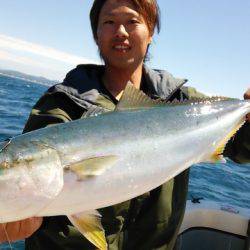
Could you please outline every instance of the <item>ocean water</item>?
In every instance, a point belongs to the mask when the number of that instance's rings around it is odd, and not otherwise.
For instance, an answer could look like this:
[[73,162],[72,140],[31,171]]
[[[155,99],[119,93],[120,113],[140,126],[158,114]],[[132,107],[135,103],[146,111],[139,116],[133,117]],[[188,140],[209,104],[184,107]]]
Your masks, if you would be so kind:
[[[229,161],[225,164],[199,164],[191,167],[190,181],[189,186],[189,198],[194,197],[202,197],[207,200],[220,202],[224,204],[246,208],[250,208],[250,165],[240,165]],[[31,109],[41,95],[45,92],[48,87],[34,83],[29,82],[0,75],[0,141],[4,140],[13,136],[20,134],[29,115]],[[24,250],[24,242],[22,241],[11,245],[12,249]],[[11,249],[8,244],[0,245],[0,249]]]

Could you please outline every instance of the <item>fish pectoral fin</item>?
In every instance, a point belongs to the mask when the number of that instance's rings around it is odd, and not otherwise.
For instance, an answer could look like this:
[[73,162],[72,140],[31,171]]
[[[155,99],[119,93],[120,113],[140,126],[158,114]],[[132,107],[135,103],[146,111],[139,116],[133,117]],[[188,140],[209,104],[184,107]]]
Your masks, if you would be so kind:
[[101,215],[97,212],[99,211],[90,211],[92,212],[88,212],[80,213],[68,216],[69,219],[72,224],[79,230],[81,234],[85,237],[100,250],[107,250],[107,244],[105,236],[105,232],[102,226],[101,221]]
[[72,171],[78,176],[79,180],[82,180],[86,178],[100,175],[110,168],[117,162],[119,158],[117,156],[113,155],[108,155],[110,156],[104,156],[96,157],[85,159],[81,161],[70,165],[69,168]]
[[149,97],[142,91],[134,87],[134,85],[130,82],[128,82],[120,99],[117,105],[116,106],[115,111],[130,110],[130,109],[147,108],[154,107],[156,106],[163,105],[163,102],[160,100],[154,100]]
[[216,163],[218,162],[225,163],[226,161],[223,156],[223,153],[228,142],[237,132],[243,125],[245,122],[244,120],[240,122],[220,141],[216,149],[212,155],[211,156],[211,162],[215,162]]

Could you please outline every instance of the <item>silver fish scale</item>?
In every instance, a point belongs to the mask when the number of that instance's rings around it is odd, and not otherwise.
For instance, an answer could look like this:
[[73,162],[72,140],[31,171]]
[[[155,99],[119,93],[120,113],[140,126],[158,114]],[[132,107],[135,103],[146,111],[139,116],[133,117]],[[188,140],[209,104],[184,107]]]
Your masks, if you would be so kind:
[[[221,140],[234,129],[250,110],[250,102],[231,100],[201,104],[161,106],[108,113],[63,124],[53,126],[15,137],[0,155],[0,165],[3,170],[3,159],[7,159],[12,166],[18,154],[20,162],[18,166],[24,166],[19,172],[21,178],[16,178],[17,168],[11,168],[7,171],[2,171],[0,177],[1,196],[0,205],[0,221],[14,220],[37,215],[42,216],[68,214],[94,209],[118,203],[132,198],[148,191],[165,182],[193,164],[203,161],[208,161]],[[60,182],[56,180],[61,176],[63,167],[82,160],[106,155],[115,156],[119,159],[115,165],[99,176],[82,181],[77,181],[76,174],[69,171],[64,171],[64,181],[63,190],[54,198],[42,194],[42,185],[47,183],[47,187],[60,189]],[[29,190],[34,186],[29,177],[29,170],[25,165],[30,158],[42,159],[41,166],[32,164],[32,173],[36,181],[40,184],[39,197]],[[22,188],[32,193],[30,200],[19,198],[24,196]],[[13,186],[12,193],[15,197],[15,207],[12,200],[4,200],[5,194],[9,197]],[[26,174],[28,186],[19,182],[22,178],[22,174]],[[43,171],[47,171],[47,179],[43,176],[39,177]],[[4,172],[9,175],[7,184]],[[57,163],[54,171],[53,161]],[[15,180],[12,184],[11,175]],[[20,191],[15,185],[20,185]],[[54,190],[44,189],[48,192]],[[39,213],[37,209],[41,205]]]
[[112,145],[121,143],[124,138],[127,140],[142,139],[150,135],[156,137],[162,136],[162,133],[171,133],[180,130],[180,131],[194,129],[198,126],[202,126],[202,124],[220,119],[222,114],[232,112],[237,107],[245,104],[245,101],[229,100],[231,101],[225,101],[206,103],[200,103],[193,105],[180,105],[162,106],[150,108],[127,111],[113,112],[102,114],[96,117],[91,117],[64,124],[57,125],[22,135],[13,138],[13,143],[8,144],[2,153],[9,154],[15,158],[18,151],[21,156],[32,155],[41,149],[52,148],[63,154],[72,148],[72,152],[81,145],[85,145],[84,149],[88,151],[87,145],[91,149],[98,147],[106,146],[107,141],[112,140]]

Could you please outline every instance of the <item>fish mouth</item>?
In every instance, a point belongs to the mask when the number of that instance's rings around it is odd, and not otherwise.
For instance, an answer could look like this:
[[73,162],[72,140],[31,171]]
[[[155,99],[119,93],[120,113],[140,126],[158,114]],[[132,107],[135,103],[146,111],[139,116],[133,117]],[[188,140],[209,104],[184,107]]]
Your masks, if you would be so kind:
[[7,147],[11,142],[11,138],[6,139],[5,141],[1,142],[0,143],[0,153],[2,153]]
[[[7,148],[11,141],[11,139],[8,139],[2,142],[0,142],[0,171],[6,169],[10,168],[10,166],[9,162],[6,158],[6,155],[4,153],[5,149]],[[1,171],[0,173],[1,175]]]
[[3,151],[6,146],[6,142],[0,142],[0,153]]

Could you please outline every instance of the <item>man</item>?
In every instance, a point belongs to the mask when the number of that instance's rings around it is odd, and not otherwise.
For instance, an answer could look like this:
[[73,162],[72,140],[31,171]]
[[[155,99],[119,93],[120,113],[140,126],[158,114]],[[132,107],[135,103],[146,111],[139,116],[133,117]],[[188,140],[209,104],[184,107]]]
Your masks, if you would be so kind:
[[[188,88],[182,87],[186,80],[173,78],[168,72],[152,70],[143,65],[152,39],[155,27],[159,27],[159,15],[156,1],[152,0],[95,0],[90,15],[93,35],[105,65],[101,66],[93,65],[80,65],[66,76],[64,83],[51,88],[45,93],[34,107],[23,132],[34,130],[49,125],[86,117],[97,108],[108,111],[114,109],[128,81],[132,82],[136,88],[143,90],[150,97],[171,100],[177,99],[181,100],[197,96],[197,94],[192,94]],[[178,176],[156,189],[132,200],[108,208],[100,209],[102,216],[102,223],[105,230],[107,241],[110,249],[172,249],[181,223],[185,207],[188,182],[188,169]],[[67,218],[63,217],[34,218],[14,223],[8,223],[4,226],[11,241],[31,236],[26,242],[26,249],[95,249],[92,245],[73,228]],[[247,138],[242,133],[248,134],[248,144],[249,142],[249,124],[247,124],[227,147],[225,155],[238,162],[248,161],[249,157],[245,156],[245,147],[241,142]],[[0,227],[1,241],[6,240],[6,235]],[[250,91],[246,91],[245,98],[250,98]],[[33,234],[38,229],[37,233]]]

